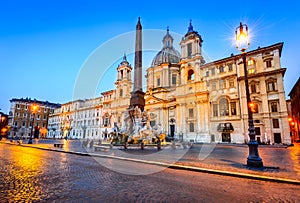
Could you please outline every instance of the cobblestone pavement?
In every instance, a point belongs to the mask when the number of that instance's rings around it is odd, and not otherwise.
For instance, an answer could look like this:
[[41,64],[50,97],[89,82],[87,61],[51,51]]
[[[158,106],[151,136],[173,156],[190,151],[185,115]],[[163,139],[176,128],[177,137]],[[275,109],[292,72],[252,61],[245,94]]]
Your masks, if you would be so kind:
[[[119,173],[110,170],[104,167],[97,162],[99,158],[92,158],[88,156],[79,156],[74,154],[70,154],[4,144],[0,144],[0,156],[1,160],[0,167],[0,202],[300,202],[299,190],[299,186],[230,177],[178,170],[170,169],[166,169],[156,173],[144,176],[136,176]],[[144,170],[155,166],[117,160],[110,160],[120,167],[126,165],[137,170]]]
[[[228,144],[219,144],[215,145],[205,144],[194,144],[191,149],[178,149],[174,150],[169,148],[159,151],[155,148],[147,147],[143,150],[124,150],[120,147],[121,150],[116,149],[105,152],[95,152],[92,147],[82,148],[82,142],[78,140],[50,140],[34,140],[34,144],[29,146],[66,151],[83,152],[83,153],[98,154],[115,156],[154,161],[160,161],[166,163],[176,163],[182,165],[192,166],[213,169],[233,172],[237,172],[281,178],[285,178],[297,180],[300,180],[300,144],[296,142],[294,147],[275,146],[265,145],[259,146],[259,153],[263,160],[264,166],[267,166],[262,170],[256,170],[250,169],[245,166],[248,153],[248,145]],[[53,143],[64,143],[64,148],[57,148],[53,147]],[[25,140],[23,145],[28,145]],[[2,142],[6,142],[3,139]]]
[[[155,148],[147,147],[143,150],[124,150],[120,147],[121,150],[114,149],[107,152],[96,152],[91,148],[83,148],[81,142],[77,140],[38,140],[40,141],[35,140],[36,144],[31,146],[35,146],[59,150],[68,151],[84,152],[96,154],[100,154],[125,157],[139,159],[154,161],[159,161],[170,164],[174,163],[191,166],[235,172],[241,172],[251,174],[261,175],[273,177],[294,179],[295,180],[300,180],[300,144],[296,142],[294,147],[273,146],[265,145],[259,146],[259,153],[263,161],[265,168],[262,170],[256,170],[250,169],[245,166],[248,153],[248,145],[228,144],[219,144],[215,145],[205,144],[194,144],[192,148],[188,150],[182,149],[166,149],[159,151]],[[64,143],[64,148],[54,148],[52,143]]]

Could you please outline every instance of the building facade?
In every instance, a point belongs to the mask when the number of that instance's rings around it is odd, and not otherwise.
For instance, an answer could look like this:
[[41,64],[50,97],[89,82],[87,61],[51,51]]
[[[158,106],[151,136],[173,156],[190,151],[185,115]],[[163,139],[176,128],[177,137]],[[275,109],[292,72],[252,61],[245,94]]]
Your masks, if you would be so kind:
[[[29,138],[32,131],[33,131],[32,127],[39,131],[39,137],[46,137],[48,130],[48,120],[49,114],[53,113],[55,109],[60,108],[60,104],[51,103],[46,101],[33,100],[29,98],[22,98],[18,99],[14,98],[10,100],[11,105],[8,120],[8,124],[10,128],[7,136],[21,139],[25,138]],[[36,112],[33,112],[32,108],[33,104],[37,106]]]
[[83,100],[78,100],[62,104],[61,108],[55,109],[53,114],[50,115],[48,127],[49,131],[47,136],[50,138],[59,138],[82,139],[105,139],[109,137],[114,128],[120,128],[123,124],[122,122],[129,106],[130,102],[130,94],[132,86],[131,74],[132,68],[127,59],[125,54],[123,60],[117,68],[117,79],[115,83],[116,89],[101,93],[101,97]]
[[[202,38],[190,23],[188,30],[180,42],[181,52],[177,51],[173,46],[173,38],[168,30],[163,39],[163,46],[161,50],[154,58],[151,65],[146,71],[147,87],[145,93],[145,109],[148,113],[151,127],[159,123],[165,133],[172,137],[197,142],[222,142],[243,143],[248,142],[248,115],[245,88],[245,80],[241,55],[231,55],[230,57],[207,63],[205,62],[202,52]],[[283,42],[269,46],[255,49],[247,53],[247,66],[253,113],[255,129],[258,142],[263,143],[279,143],[290,144],[290,134],[287,109],[283,79],[286,68],[281,67],[280,60]],[[116,126],[121,128],[125,125],[123,120],[129,106],[130,94],[132,88],[131,73],[132,69],[125,56],[117,69],[116,89],[103,93],[101,97],[94,99],[90,99],[95,103],[90,106],[90,113],[81,113],[88,116],[80,122],[77,111],[82,112],[78,109],[74,109],[72,116],[73,124],[71,128],[75,131],[70,134],[75,138],[87,138],[95,136],[96,128],[98,138],[102,138]],[[62,109],[69,105],[74,105],[80,101],[75,101],[68,104],[63,104],[61,109],[51,116],[56,117],[56,129],[59,125],[63,125],[66,113]],[[95,126],[94,130],[86,125],[90,115],[94,119]],[[91,100],[86,100],[81,103],[83,112],[84,106]],[[84,134],[83,129],[90,129],[88,133]],[[79,133],[75,130],[77,125]]]
[[291,106],[291,113],[290,124],[292,136],[294,141],[299,141],[300,139],[300,133],[299,135],[300,127],[300,76],[299,78],[293,87],[289,94],[290,98]]

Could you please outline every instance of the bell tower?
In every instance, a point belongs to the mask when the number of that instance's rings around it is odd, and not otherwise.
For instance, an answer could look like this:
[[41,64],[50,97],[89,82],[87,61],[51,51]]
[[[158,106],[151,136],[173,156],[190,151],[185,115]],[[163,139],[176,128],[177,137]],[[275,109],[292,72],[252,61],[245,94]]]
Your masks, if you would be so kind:
[[201,63],[201,64],[205,63],[205,62],[202,55],[202,45],[203,41],[202,38],[198,32],[194,30],[191,20],[187,32],[180,43],[182,56],[181,55],[182,59],[190,59],[196,57],[200,57]]
[[127,60],[126,54],[124,54],[122,62],[119,65],[117,69],[118,75],[117,81],[115,82],[116,88],[116,96],[117,98],[121,98],[130,97],[130,93],[132,85],[131,74],[132,68],[128,61]]

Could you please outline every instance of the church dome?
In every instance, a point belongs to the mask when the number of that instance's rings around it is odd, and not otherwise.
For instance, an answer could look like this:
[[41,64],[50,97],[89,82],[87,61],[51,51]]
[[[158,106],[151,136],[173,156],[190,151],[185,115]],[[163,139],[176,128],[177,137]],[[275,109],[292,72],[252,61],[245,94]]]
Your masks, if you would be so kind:
[[162,50],[157,53],[152,62],[152,65],[150,66],[155,66],[159,65],[163,63],[178,63],[180,60],[180,54],[173,46],[173,38],[169,33],[169,29],[167,29],[167,34],[164,36],[163,41],[163,46]]

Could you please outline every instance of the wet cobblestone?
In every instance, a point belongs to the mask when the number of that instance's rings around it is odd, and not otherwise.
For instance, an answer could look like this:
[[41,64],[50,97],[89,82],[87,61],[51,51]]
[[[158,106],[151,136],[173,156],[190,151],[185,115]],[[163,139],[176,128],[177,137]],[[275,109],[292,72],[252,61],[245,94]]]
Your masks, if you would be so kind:
[[[102,166],[94,159],[90,157],[36,149],[32,148],[2,144],[0,144],[0,156],[1,160],[0,169],[0,202],[299,202],[300,198],[298,194],[299,186],[243,179],[185,171],[166,169],[157,173],[145,176],[135,176],[117,173]],[[131,163],[133,167],[141,170],[153,166],[135,163]],[[188,154],[185,158],[189,158],[193,154]]]

